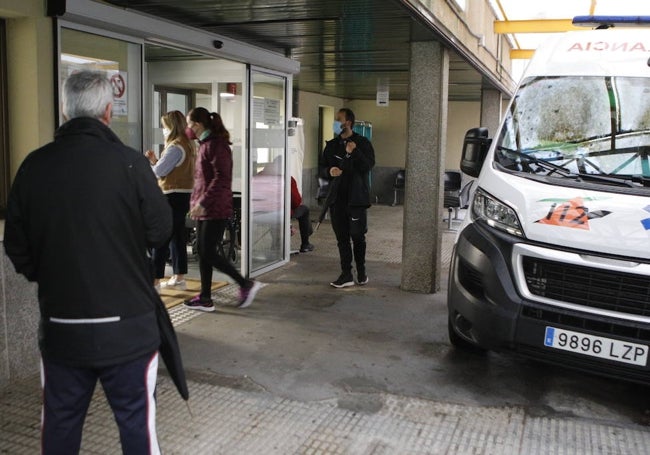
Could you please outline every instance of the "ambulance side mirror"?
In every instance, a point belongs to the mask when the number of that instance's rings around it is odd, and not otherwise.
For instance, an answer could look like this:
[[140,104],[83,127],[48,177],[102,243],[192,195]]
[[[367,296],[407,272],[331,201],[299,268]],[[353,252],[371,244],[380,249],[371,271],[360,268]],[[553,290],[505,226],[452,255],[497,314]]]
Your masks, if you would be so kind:
[[465,136],[460,166],[462,172],[472,177],[478,177],[490,145],[492,140],[488,138],[488,130],[484,127],[479,127],[468,130]]

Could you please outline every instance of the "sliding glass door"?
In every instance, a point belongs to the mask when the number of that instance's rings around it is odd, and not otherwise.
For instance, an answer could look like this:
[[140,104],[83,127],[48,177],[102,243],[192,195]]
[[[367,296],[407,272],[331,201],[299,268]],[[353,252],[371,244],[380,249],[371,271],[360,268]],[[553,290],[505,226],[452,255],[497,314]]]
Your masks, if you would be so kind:
[[7,72],[8,64],[6,48],[6,25],[4,20],[0,18],[0,218],[4,219],[5,215],[10,182],[9,161],[8,113],[7,82]]
[[251,70],[250,79],[250,146],[249,150],[250,176],[250,224],[249,228],[250,248],[250,273],[260,273],[288,260],[289,248],[288,228],[289,212],[288,182],[286,176],[286,91],[287,79],[283,76],[257,70]]
[[62,27],[60,31],[60,41],[59,80],[61,84],[69,75],[78,70],[87,69],[105,72],[110,79],[113,86],[113,116],[110,127],[124,143],[138,150],[142,148],[142,44],[100,35],[70,28]]

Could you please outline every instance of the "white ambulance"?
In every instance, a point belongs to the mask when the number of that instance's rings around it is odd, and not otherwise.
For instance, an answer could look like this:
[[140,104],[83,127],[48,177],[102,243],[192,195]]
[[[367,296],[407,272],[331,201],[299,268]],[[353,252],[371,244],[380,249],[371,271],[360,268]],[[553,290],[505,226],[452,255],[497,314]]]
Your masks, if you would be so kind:
[[650,344],[650,28],[638,26],[645,18],[631,18],[632,27],[621,27],[630,18],[579,18],[574,19],[574,23],[593,21],[599,29],[570,32],[549,40],[536,51],[493,139],[489,139],[486,128],[471,129],[465,139],[461,168],[466,174],[478,178],[467,215],[456,240],[450,270],[448,300],[450,341],[456,346],[484,350],[510,350],[549,362],[650,384],[649,348]]

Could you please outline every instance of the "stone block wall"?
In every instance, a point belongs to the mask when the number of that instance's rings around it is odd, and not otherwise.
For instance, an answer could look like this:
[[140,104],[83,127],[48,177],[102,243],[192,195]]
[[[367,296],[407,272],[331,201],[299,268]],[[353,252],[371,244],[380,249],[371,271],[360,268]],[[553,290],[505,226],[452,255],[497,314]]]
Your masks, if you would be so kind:
[[26,378],[38,373],[40,366],[40,355],[37,342],[37,333],[39,317],[39,312],[37,300],[37,286],[33,283],[28,282],[22,275],[18,275],[3,248],[0,254],[0,368],[0,389],[18,380]]

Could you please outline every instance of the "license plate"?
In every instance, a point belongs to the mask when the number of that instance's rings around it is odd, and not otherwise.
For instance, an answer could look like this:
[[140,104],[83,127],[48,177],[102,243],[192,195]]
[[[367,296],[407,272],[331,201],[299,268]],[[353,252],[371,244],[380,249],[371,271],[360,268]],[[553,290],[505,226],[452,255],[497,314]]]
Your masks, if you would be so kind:
[[576,332],[547,326],[545,332],[544,345],[553,348],[605,359],[641,366],[645,366],[647,361],[649,346]]

